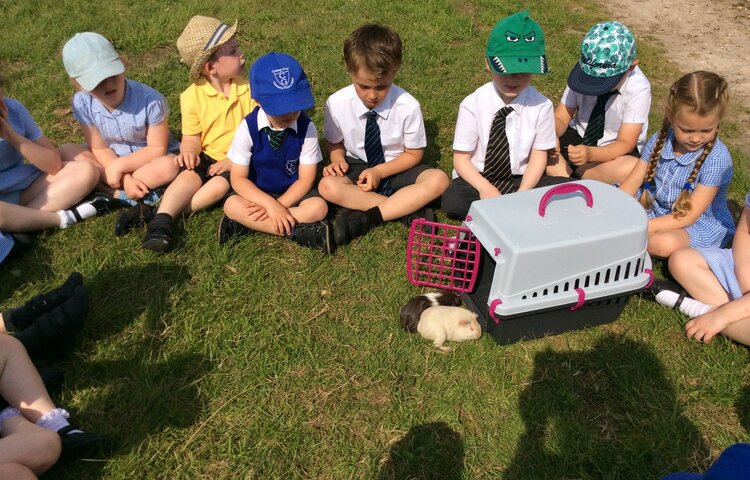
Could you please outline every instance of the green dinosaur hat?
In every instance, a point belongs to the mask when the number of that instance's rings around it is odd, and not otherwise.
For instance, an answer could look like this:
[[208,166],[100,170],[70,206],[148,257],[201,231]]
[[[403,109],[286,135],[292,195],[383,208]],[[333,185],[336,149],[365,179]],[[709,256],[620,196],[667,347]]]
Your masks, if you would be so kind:
[[486,51],[487,61],[493,71],[499,74],[527,73],[536,74],[545,74],[548,70],[545,48],[544,34],[539,24],[529,17],[528,11],[524,10],[507,17],[496,24],[489,35]]

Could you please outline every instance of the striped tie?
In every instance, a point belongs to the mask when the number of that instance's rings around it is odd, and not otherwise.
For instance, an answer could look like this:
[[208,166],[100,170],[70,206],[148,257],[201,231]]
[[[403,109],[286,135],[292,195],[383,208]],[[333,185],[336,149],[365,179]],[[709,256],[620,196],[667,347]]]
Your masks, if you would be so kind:
[[263,131],[268,135],[271,148],[275,151],[278,151],[287,135],[289,129],[279,130],[274,130],[269,127],[263,127]]
[[[384,163],[385,159],[380,136],[380,130],[376,120],[378,116],[377,112],[371,110],[366,113],[365,139],[364,146],[367,159],[368,168],[374,167],[382,163]],[[378,187],[377,192],[384,195],[391,195],[390,181],[386,179],[382,179]]]
[[484,169],[482,173],[485,178],[491,183],[503,194],[510,193],[513,189],[512,173],[511,169],[509,147],[508,141],[505,129],[506,125],[506,117],[513,111],[513,107],[505,106],[496,113],[491,126],[488,144],[485,158]]
[[591,114],[583,137],[582,144],[588,146],[597,146],[598,141],[603,137],[605,120],[605,108],[608,101],[612,96],[618,93],[618,91],[614,90],[598,96],[594,107]]

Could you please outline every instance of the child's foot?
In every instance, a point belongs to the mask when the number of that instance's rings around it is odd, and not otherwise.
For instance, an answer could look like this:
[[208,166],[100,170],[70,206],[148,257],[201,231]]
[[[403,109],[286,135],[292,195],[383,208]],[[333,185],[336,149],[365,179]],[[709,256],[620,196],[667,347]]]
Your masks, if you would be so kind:
[[146,234],[141,245],[146,249],[161,253],[165,253],[170,251],[172,247],[172,217],[164,213],[158,213],[148,225]]
[[240,236],[244,236],[252,234],[254,231],[224,215],[220,221],[218,226],[217,237],[219,245],[223,245],[232,238]]
[[65,301],[73,294],[75,287],[83,285],[83,276],[77,272],[72,272],[62,285],[48,292],[36,296],[29,300],[21,307],[4,311],[2,313],[8,331],[13,331],[18,332],[23,330],[28,327],[41,315],[52,310]]
[[339,246],[347,244],[356,238],[365,235],[371,229],[377,225],[367,216],[366,212],[344,208],[335,220],[333,224],[333,232],[335,244]]
[[428,207],[423,207],[412,213],[401,218],[401,222],[405,225],[407,229],[411,227],[412,222],[417,219],[424,219],[431,222],[435,222],[435,217],[433,209]]
[[60,460],[68,460],[92,457],[93,456],[106,455],[114,450],[114,443],[112,439],[105,435],[83,431],[71,425],[69,425],[57,431],[61,438],[62,452],[61,450]]
[[131,230],[135,228],[139,228],[149,223],[154,217],[155,213],[153,207],[139,202],[127,210],[121,213],[118,217],[115,224],[115,234],[118,236],[123,236]]
[[703,303],[687,296],[687,292],[675,283],[664,279],[656,279],[643,297],[653,300],[662,305],[678,310],[690,318],[694,318],[706,313],[712,309],[712,306]]
[[288,238],[294,241],[299,245],[316,249],[320,249],[327,254],[331,254],[335,248],[333,240],[333,234],[331,225],[329,221],[325,220],[313,223],[301,223],[296,225],[292,233]]
[[[78,213],[82,219],[88,218],[92,216],[100,216],[105,214],[129,206],[125,203],[117,200],[110,196],[100,192],[96,192],[74,207],[71,210]],[[90,212],[93,207],[94,213]]]

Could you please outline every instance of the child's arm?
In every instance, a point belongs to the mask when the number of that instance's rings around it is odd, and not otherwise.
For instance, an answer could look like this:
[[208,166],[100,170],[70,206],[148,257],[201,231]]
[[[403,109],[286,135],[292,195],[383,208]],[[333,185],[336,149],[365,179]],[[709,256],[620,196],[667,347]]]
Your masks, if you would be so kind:
[[256,186],[248,177],[249,171],[249,166],[235,163],[230,170],[230,183],[235,192],[245,199],[262,207],[274,225],[274,229],[277,234],[291,234],[292,229],[296,223],[296,221],[289,211],[288,208]]
[[640,161],[639,160],[633,168],[630,173],[622,183],[619,188],[630,195],[635,197],[642,186],[648,166],[646,162]]
[[53,175],[57,173],[62,167],[61,159],[58,151],[47,137],[43,135],[37,138],[33,141],[29,140],[15,131],[7,119],[8,115],[7,109],[5,104],[0,97],[0,138],[4,139],[20,152],[23,157],[45,173]]
[[192,135],[183,134],[180,145],[180,153],[176,156],[175,161],[180,167],[184,167],[190,170],[194,169],[200,162],[201,144],[201,138],[200,134]]
[[500,194],[499,190],[482,175],[474,166],[471,162],[471,152],[466,152],[454,150],[453,161],[453,165],[458,175],[478,191],[481,199],[484,199],[499,196]]
[[348,171],[349,167],[348,162],[346,162],[345,154],[346,150],[343,142],[333,143],[326,141],[327,150],[329,155],[330,163],[323,170],[323,176],[343,176]]
[[710,187],[698,183],[695,188],[691,196],[691,200],[692,208],[686,215],[679,218],[672,214],[664,215],[649,220],[648,229],[649,233],[665,230],[686,228],[694,223],[699,218],[712,202],[719,190],[720,186]]
[[615,141],[609,144],[601,146],[592,146],[580,145],[568,147],[568,153],[570,161],[576,165],[580,166],[590,162],[601,163],[613,160],[618,157],[629,154],[635,148],[643,126],[643,124],[639,124],[631,123],[627,124],[623,123],[618,131],[618,135]]
[[300,164],[298,171],[299,178],[277,199],[279,203],[288,208],[300,201],[313,187],[315,181],[317,170],[317,164]]
[[562,136],[567,129],[572,119],[576,112],[575,108],[568,106],[561,102],[556,108],[554,112],[555,122],[555,131],[558,138]]
[[533,189],[538,183],[545,171],[547,163],[547,150],[542,150],[532,149],[530,153],[528,163],[524,172],[518,191],[523,191]]
[[[169,131],[167,121],[163,121],[157,124],[147,126],[146,146],[128,155],[118,158],[105,167],[108,182],[113,189],[118,187],[123,174],[133,172],[154,159],[163,156],[167,153],[167,148],[169,140]],[[113,185],[109,177],[118,178],[118,185]]]
[[363,170],[358,179],[358,184],[363,191],[369,191],[377,189],[382,178],[386,178],[403,172],[420,164],[423,159],[424,148],[414,149],[404,148],[404,152],[399,155],[389,162],[384,162],[374,167]]

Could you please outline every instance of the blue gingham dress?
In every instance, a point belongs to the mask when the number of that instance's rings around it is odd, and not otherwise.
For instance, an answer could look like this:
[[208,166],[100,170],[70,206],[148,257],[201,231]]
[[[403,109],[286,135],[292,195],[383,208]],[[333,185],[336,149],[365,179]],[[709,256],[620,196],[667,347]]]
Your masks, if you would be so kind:
[[[705,259],[709,267],[717,278],[724,289],[729,295],[732,300],[742,297],[743,295],[736,277],[733,253],[732,249],[712,248],[701,248],[697,250]],[[745,208],[750,208],[750,192],[745,198]]]
[[[727,190],[733,175],[733,165],[731,156],[725,145],[717,138],[712,149],[697,175],[696,182],[709,187],[720,187],[711,203],[693,225],[688,226],[686,230],[690,238],[690,246],[694,248],[721,247],[731,239],[735,231],[735,226],[727,204]],[[695,161],[702,154],[703,149],[681,155],[676,157],[673,150],[674,138],[674,131],[670,128],[659,159],[654,177],[652,194],[654,198],[653,208],[647,211],[649,218],[672,214],[672,206],[681,192],[693,169]],[[647,164],[658,136],[658,131],[649,139],[642,154],[642,160]]]

